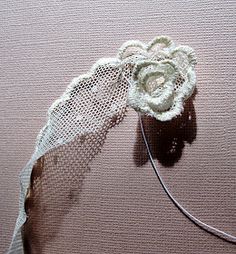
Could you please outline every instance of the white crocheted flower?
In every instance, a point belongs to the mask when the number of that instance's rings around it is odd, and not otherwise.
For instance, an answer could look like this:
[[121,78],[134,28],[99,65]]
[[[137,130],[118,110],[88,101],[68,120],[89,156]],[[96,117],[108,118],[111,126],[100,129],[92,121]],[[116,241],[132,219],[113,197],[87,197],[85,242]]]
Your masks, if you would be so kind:
[[122,46],[119,53],[119,58],[124,62],[132,62],[134,67],[133,70],[133,79],[129,88],[128,101],[129,105],[138,111],[140,111],[152,116],[159,120],[164,121],[170,120],[180,114],[184,109],[183,105],[185,100],[191,96],[194,90],[196,83],[196,78],[194,68],[196,61],[194,50],[187,46],[176,46],[170,38],[165,36],[159,36],[146,45],[138,41],[129,41]]

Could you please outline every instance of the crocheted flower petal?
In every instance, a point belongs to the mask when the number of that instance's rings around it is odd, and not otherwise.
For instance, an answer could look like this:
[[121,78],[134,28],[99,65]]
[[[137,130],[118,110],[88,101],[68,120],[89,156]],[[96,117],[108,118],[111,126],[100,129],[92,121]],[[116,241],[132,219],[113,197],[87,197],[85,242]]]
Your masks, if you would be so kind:
[[146,48],[148,52],[153,51],[151,52],[156,52],[162,50],[168,52],[169,52],[169,50],[175,47],[175,45],[171,38],[167,36],[156,36],[152,41],[148,43]]
[[196,86],[196,82],[197,82],[196,78],[196,74],[193,67],[190,67],[187,72],[185,81],[183,83],[176,92],[179,94],[181,94],[184,100],[188,99],[193,93]]
[[122,45],[118,51],[118,53],[117,57],[122,60],[126,59],[127,58],[135,55],[139,56],[146,56],[147,53],[145,48],[145,44],[137,40],[133,40],[126,42]]
[[195,66],[197,62],[195,54],[195,52],[191,47],[187,46],[179,46],[177,47],[171,51],[171,55],[172,59],[176,64],[179,68],[181,72],[186,73],[188,68],[191,66]]
[[[179,78],[180,79],[176,80],[176,85],[175,89],[178,94],[181,94],[184,99],[185,100],[191,96],[195,88],[196,84],[196,76],[195,72],[194,67],[196,64],[196,59],[194,51],[191,47],[185,46],[180,46],[178,47],[172,51],[171,56],[172,56],[172,60],[176,65],[180,74]],[[182,79],[182,83],[178,81]]]
[[178,96],[174,97],[172,105],[169,110],[162,112],[157,112],[159,111],[153,112],[150,115],[161,121],[168,121],[176,117],[182,113],[184,109],[183,104],[183,98],[181,96]]
[[174,73],[178,71],[178,69],[177,67],[173,61],[168,59],[164,59],[166,60],[157,61],[147,60],[141,60],[137,62],[134,68],[133,73],[133,78],[134,80],[138,80],[142,83],[144,82],[143,77],[147,76],[146,75],[150,76],[149,73],[152,74],[150,73],[158,71],[161,73],[165,73],[166,77],[171,77]]
[[150,108],[154,111],[158,111],[162,112],[168,110],[171,106],[173,102],[174,92],[173,82],[168,82],[164,84],[164,86],[159,94],[159,96],[154,96],[147,94],[146,97],[146,101]]
[[147,98],[145,94],[140,94],[137,85],[133,85],[129,88],[129,92],[128,103],[129,105],[136,110],[156,118],[157,120],[164,121],[168,121],[179,115],[183,112],[184,109],[183,104],[183,97],[180,95],[170,98],[166,101],[168,102],[169,101],[170,103],[168,108],[162,108],[162,110],[157,110],[150,105],[150,100],[148,104],[147,102]]
[[159,79],[161,76],[164,79],[162,83],[164,83],[167,81],[171,81],[173,84],[177,75],[177,69],[175,65],[174,65],[169,61],[167,62],[161,62],[150,65],[147,67],[142,69],[139,74],[138,77],[139,81],[142,85],[146,86],[147,82],[151,77],[155,77]]

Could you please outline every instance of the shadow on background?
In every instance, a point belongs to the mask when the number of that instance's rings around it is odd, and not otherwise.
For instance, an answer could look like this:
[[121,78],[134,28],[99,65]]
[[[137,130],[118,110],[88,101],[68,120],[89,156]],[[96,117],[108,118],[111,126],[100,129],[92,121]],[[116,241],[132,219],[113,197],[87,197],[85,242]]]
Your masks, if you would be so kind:
[[[185,102],[184,111],[181,115],[174,119],[170,121],[162,122],[155,119],[155,118],[144,115],[142,116],[143,124],[145,132],[152,154],[153,158],[158,160],[163,166],[168,167],[172,167],[177,162],[178,162],[182,155],[182,152],[186,142],[190,144],[195,140],[197,132],[196,120],[196,116],[194,107],[193,102],[197,91]],[[141,166],[145,164],[148,160],[148,156],[146,148],[143,140],[139,123],[138,122],[137,131],[137,137],[134,149],[134,154],[133,154],[135,163],[137,166]]]
[[[49,151],[37,160],[33,167],[29,186],[25,202],[25,210],[27,215],[27,219],[22,229],[22,233],[24,248],[24,253],[28,254],[39,253],[43,253],[45,246],[49,246],[52,241],[60,232],[62,224],[66,214],[68,214],[73,206],[79,207],[80,203],[80,194],[82,193],[84,180],[90,171],[89,164],[101,150],[105,142],[109,129],[121,122],[125,114],[125,109],[104,124],[99,131],[93,133],[89,133],[85,135],[77,135],[73,140],[68,143],[55,148]],[[75,233],[75,229],[71,226],[69,234]],[[81,219],[77,215],[74,220]],[[73,243],[73,245],[78,245],[78,243]]]

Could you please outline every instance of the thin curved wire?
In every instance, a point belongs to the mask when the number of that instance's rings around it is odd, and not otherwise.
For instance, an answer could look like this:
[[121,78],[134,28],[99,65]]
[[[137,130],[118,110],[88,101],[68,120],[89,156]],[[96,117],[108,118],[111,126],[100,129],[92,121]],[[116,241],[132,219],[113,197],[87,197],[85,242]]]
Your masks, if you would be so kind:
[[156,166],[146,137],[142,120],[141,114],[139,113],[138,112],[142,136],[146,147],[151,164],[154,171],[161,185],[166,193],[170,199],[179,210],[189,219],[195,224],[206,231],[222,239],[232,243],[236,244],[236,237],[218,229],[211,226],[203,222],[195,217],[191,214],[180,204],[178,202],[172,195],[165,184],[165,183],[162,178],[159,171]]

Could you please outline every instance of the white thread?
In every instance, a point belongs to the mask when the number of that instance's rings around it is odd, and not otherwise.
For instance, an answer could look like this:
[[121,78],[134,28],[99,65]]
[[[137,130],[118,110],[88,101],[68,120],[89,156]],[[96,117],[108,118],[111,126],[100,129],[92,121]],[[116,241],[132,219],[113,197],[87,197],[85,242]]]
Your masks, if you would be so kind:
[[210,233],[220,238],[233,243],[236,244],[236,237],[216,228],[209,225],[205,223],[198,219],[186,210],[172,195],[165,184],[156,166],[152,156],[148,142],[146,138],[144,129],[140,113],[139,114],[138,112],[141,129],[142,136],[148,153],[150,160],[152,166],[154,170],[156,175],[158,178],[164,190],[167,194],[168,196],[171,200],[184,215],[201,228]]

